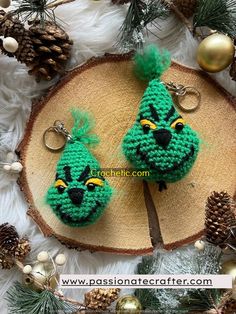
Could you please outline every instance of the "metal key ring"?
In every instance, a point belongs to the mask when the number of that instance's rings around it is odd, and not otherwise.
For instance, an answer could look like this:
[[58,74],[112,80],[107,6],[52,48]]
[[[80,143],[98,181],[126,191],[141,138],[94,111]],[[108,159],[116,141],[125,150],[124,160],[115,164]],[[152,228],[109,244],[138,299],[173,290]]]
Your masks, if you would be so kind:
[[[57,152],[62,150],[65,146],[67,141],[67,136],[64,134],[58,131],[58,127],[56,126],[52,126],[45,130],[45,131],[43,135],[43,142],[46,148],[53,152]],[[47,142],[47,137],[48,133],[51,133],[49,132],[54,132],[56,133],[64,139],[64,144],[63,142],[62,146],[58,147],[54,147],[50,146]]]
[[[177,104],[178,107],[184,112],[193,112],[199,109],[201,101],[201,95],[200,93],[195,87],[191,86],[186,86],[185,89],[185,93],[183,94],[176,94]],[[180,101],[181,97],[184,97],[189,93],[195,94],[198,100],[197,101],[195,105],[189,108],[186,107],[182,105]]]

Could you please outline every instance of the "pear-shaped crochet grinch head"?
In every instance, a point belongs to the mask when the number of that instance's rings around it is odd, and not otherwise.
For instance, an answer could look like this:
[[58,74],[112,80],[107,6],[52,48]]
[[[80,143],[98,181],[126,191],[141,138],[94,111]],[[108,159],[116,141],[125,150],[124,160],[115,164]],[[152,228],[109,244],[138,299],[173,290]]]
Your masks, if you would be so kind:
[[97,138],[92,135],[87,134],[91,127],[90,120],[87,114],[77,111],[72,111],[75,122],[72,131],[72,139],[67,142],[61,157],[57,165],[56,177],[55,181],[48,191],[47,196],[47,202],[60,220],[64,223],[71,226],[78,227],[86,226],[92,224],[100,218],[111,197],[112,190],[107,181],[103,177],[95,175],[100,171],[99,163],[84,144],[91,144],[96,142]]
[[142,55],[136,54],[135,59],[135,67],[136,73],[141,79],[149,81],[149,84],[143,95],[135,123],[131,129],[129,129],[123,140],[123,151],[128,161],[137,169],[148,170],[150,175],[146,180],[161,182],[174,182],[179,180],[187,174],[193,165],[198,153],[199,147],[199,138],[183,118],[176,110],[171,96],[165,85],[160,79],[161,74],[170,66],[170,57],[167,51],[160,52],[155,46],[148,46]]

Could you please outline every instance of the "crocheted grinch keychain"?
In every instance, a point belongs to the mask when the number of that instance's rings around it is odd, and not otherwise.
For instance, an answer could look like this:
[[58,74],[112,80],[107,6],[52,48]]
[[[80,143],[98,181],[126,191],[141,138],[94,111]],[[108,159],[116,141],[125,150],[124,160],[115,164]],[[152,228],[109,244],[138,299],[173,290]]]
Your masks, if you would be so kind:
[[54,131],[65,136],[67,140],[61,157],[57,165],[55,183],[48,189],[46,200],[54,212],[61,221],[66,224],[75,227],[80,227],[92,224],[98,220],[103,213],[106,206],[111,198],[112,190],[107,181],[102,176],[92,176],[92,172],[96,174],[100,168],[99,164],[95,157],[91,154],[86,145],[96,144],[98,141],[97,137],[88,133],[92,127],[90,119],[88,115],[78,110],[73,110],[72,115],[74,119],[74,126],[70,135],[64,127],[63,123],[59,121],[55,121],[54,126],[45,131],[44,138],[44,143],[49,149],[53,149],[46,144],[46,136],[50,131]]
[[195,162],[199,149],[199,139],[197,133],[188,125],[180,114],[176,110],[170,93],[165,85],[160,79],[164,71],[170,66],[171,61],[168,50],[161,52],[154,46],[149,46],[144,51],[144,55],[136,54],[134,58],[136,75],[141,79],[149,81],[149,84],[143,95],[135,123],[125,136],[122,145],[123,151],[127,159],[136,169],[149,171],[149,175],[146,180],[159,182],[160,191],[166,187],[166,182],[174,182],[183,178],[189,171]]

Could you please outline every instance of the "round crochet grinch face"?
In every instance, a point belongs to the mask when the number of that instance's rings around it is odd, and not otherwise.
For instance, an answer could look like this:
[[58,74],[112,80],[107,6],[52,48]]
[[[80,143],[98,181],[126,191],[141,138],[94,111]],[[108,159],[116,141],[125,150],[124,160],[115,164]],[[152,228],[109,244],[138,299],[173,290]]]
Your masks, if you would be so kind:
[[137,169],[149,170],[149,177],[146,177],[147,180],[156,181],[174,182],[184,177],[188,172],[196,159],[199,148],[199,140],[197,135],[186,122],[180,114],[175,110],[171,96],[162,82],[153,79],[150,83],[143,96],[136,121],[131,129],[127,132],[123,142],[123,150],[126,157],[133,165]]
[[99,170],[99,164],[82,143],[76,142],[74,143],[68,143],[57,166],[57,170],[56,179],[53,185],[49,189],[47,195],[47,202],[61,221],[70,226],[79,227],[86,226],[92,224],[99,219],[104,211],[106,206],[110,199],[112,191],[106,180],[102,177],[95,176],[92,174],[96,173],[95,169]]

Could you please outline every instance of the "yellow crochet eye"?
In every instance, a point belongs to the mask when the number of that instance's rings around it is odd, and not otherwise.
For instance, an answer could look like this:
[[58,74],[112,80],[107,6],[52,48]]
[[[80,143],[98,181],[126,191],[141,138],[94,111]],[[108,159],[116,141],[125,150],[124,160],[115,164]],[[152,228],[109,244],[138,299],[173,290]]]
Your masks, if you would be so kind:
[[67,185],[63,180],[59,179],[55,182],[55,189],[56,187],[60,195],[61,194],[62,194],[67,186]]
[[186,123],[184,119],[182,118],[178,118],[171,124],[171,128],[178,130],[176,131],[181,131],[184,127]]
[[98,178],[92,178],[88,179],[85,183],[85,184],[90,191],[95,189],[96,186],[103,186],[104,184],[103,180]]
[[141,121],[140,119],[140,123],[143,128],[144,131],[149,131],[147,130],[151,129],[153,130],[157,128],[157,125],[152,122],[151,121],[146,119],[142,119]]

